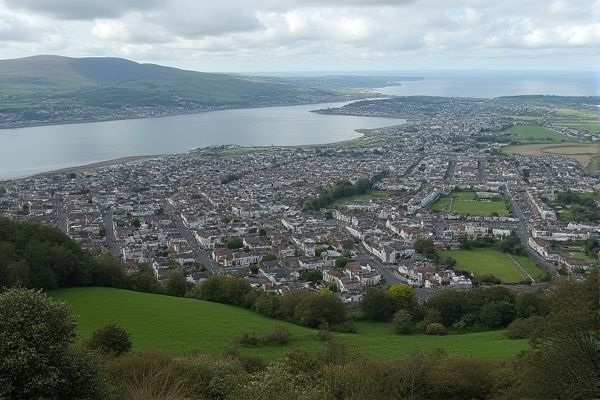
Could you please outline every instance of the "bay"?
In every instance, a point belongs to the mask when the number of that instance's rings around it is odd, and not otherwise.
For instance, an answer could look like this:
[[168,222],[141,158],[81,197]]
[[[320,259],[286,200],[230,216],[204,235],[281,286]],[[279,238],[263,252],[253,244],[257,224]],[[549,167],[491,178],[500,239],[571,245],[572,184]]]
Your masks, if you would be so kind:
[[400,86],[391,86],[375,89],[378,92],[386,95],[403,96],[422,95],[433,96],[490,98],[504,96],[527,95],[589,96],[600,96],[600,73],[592,71],[453,71],[436,71],[424,72],[414,71],[414,75],[423,76],[423,80],[400,82]]
[[231,144],[245,146],[279,146],[321,144],[353,139],[360,136],[355,129],[369,129],[402,124],[404,120],[398,119],[328,115],[317,114],[309,111],[325,108],[338,107],[347,103],[320,104],[228,110],[155,118],[122,120],[75,124],[54,125],[0,130],[0,179],[12,179],[43,172],[119,158],[133,156],[180,153],[206,146]]

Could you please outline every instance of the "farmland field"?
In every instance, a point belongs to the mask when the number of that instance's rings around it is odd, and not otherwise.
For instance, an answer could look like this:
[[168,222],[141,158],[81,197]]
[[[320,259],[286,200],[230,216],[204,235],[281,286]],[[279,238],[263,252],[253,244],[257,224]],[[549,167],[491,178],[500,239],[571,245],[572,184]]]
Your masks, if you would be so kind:
[[510,146],[504,147],[504,152],[508,154],[539,155],[560,155],[572,158],[579,162],[582,166],[591,168],[600,155],[600,149],[598,144],[564,143],[562,144],[534,144]]
[[[122,325],[131,335],[135,349],[156,348],[175,353],[195,351],[210,353],[221,353],[232,343],[232,339],[240,332],[254,330],[260,332],[269,330],[273,326],[287,327],[291,335],[290,343],[283,346],[269,346],[253,348],[242,348],[242,352],[257,355],[271,360],[292,349],[302,349],[316,352],[325,345],[315,337],[318,331],[281,321],[269,319],[251,311],[227,305],[195,300],[106,288],[71,288],[52,291],[50,297],[67,301],[73,308],[77,316],[78,333],[85,339],[93,330],[111,321]],[[357,334],[334,334],[354,353],[383,359],[402,358],[416,350],[428,352],[438,349],[444,349],[451,354],[476,355],[491,358],[508,358],[527,348],[527,340],[507,340],[501,331],[442,336],[413,335],[403,336],[395,334],[388,323],[359,322]]]
[[[509,212],[504,201],[505,200],[477,200],[475,192],[454,192],[447,196],[443,196],[431,205],[430,208],[435,211],[444,212],[451,212],[456,214],[476,216],[491,216],[495,215],[502,216],[508,216]],[[452,202],[451,209],[450,206],[450,202]]]
[[[498,278],[504,283],[518,283],[526,279],[527,275],[519,268],[514,263],[510,255],[494,249],[484,248],[476,248],[471,250],[446,250],[439,253],[443,257],[451,257],[455,259],[457,263],[455,269],[459,271],[466,271],[471,272],[478,276],[493,275]],[[543,270],[532,261],[525,257],[514,257],[517,262],[535,279],[539,279],[543,275]]]
[[530,142],[543,141],[557,142],[570,140],[567,136],[561,135],[539,125],[517,124],[501,132],[504,134],[514,136],[515,139],[519,141],[526,141]]

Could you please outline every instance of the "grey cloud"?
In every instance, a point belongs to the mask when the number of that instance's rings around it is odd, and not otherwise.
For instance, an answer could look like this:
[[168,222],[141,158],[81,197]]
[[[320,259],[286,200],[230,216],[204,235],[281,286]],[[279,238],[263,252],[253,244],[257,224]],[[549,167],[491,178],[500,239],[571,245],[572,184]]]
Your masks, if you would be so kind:
[[164,2],[160,0],[5,0],[6,4],[16,9],[22,9],[54,17],[59,19],[72,20],[88,20],[98,18],[113,18],[118,17],[131,10],[146,10],[151,9]]

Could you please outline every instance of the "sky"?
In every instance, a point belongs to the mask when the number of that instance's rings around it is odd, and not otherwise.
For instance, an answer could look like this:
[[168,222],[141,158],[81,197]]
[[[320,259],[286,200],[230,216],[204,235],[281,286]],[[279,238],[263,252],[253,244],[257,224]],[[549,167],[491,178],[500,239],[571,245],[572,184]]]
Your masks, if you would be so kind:
[[452,69],[570,70],[597,70],[600,45],[600,0],[121,0],[0,0],[0,58],[14,58],[40,54],[56,54],[75,57],[92,56],[113,56],[203,71],[249,72],[265,71],[384,71]]

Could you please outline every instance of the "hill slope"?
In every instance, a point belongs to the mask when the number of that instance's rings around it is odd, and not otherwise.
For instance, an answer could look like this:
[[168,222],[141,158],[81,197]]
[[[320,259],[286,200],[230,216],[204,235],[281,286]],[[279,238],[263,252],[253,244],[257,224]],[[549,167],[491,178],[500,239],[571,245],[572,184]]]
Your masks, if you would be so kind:
[[273,82],[257,78],[191,71],[151,64],[141,64],[128,60],[116,58],[72,58],[57,56],[36,56],[20,59],[0,60],[0,123],[0,127],[14,127],[41,124],[75,122],[168,115],[179,113],[228,108],[309,103],[342,100],[357,97],[333,90],[281,82]]
[[[273,326],[284,326],[291,332],[291,342],[285,346],[271,346],[248,349],[244,351],[272,359],[291,349],[298,348],[313,351],[320,349],[324,344],[316,338],[317,331],[285,322],[269,319],[251,311],[216,303],[106,288],[72,288],[49,292],[53,298],[65,300],[71,304],[78,317],[78,330],[84,338],[96,328],[113,320],[129,330],[136,348],[155,347],[177,353],[196,350],[201,352],[220,353],[230,345],[234,337],[242,331],[267,331]],[[441,348],[453,354],[477,355],[492,358],[504,358],[511,357],[528,346],[525,340],[507,340],[500,331],[438,337],[420,335],[400,336],[393,333],[389,324],[360,322],[357,334],[336,334],[352,351],[379,358],[401,358],[416,350],[428,351]]]

